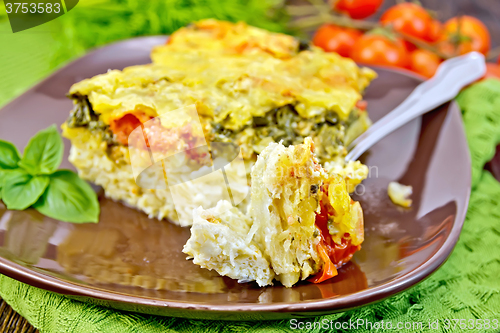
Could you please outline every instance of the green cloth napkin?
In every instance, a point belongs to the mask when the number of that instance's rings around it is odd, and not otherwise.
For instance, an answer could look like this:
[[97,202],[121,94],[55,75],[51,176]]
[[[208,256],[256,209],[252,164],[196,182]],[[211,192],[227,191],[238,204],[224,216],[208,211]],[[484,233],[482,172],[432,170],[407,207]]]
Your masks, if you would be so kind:
[[[459,242],[448,261],[434,274],[419,285],[379,303],[347,312],[309,319],[299,319],[302,324],[329,321],[341,323],[362,319],[373,324],[390,321],[395,324],[416,322],[435,323],[438,319],[438,328],[432,332],[455,332],[462,331],[459,324],[449,330],[444,327],[454,324],[453,319],[466,319],[461,324],[471,325],[467,332],[500,332],[500,184],[482,166],[493,157],[495,145],[500,142],[500,81],[488,80],[474,85],[463,91],[457,99],[463,111],[463,117],[472,157],[473,190],[466,220]],[[244,332],[251,330],[265,332],[290,331],[299,323],[291,324],[288,320],[278,321],[241,322],[202,321],[154,316],[123,312],[77,301],[21,283],[0,274],[0,296],[34,326],[42,332],[115,332],[119,333],[138,332]],[[54,70],[46,51],[55,45],[50,34],[41,32],[34,36],[29,31],[9,41],[10,49],[2,48],[0,52],[0,106]],[[5,44],[10,35],[5,33],[5,25],[0,25],[0,46]],[[475,319],[490,319],[490,329],[479,328]],[[368,328],[339,330],[346,331],[369,332]],[[419,332],[423,330],[410,328],[396,331],[404,332]],[[323,330],[317,324],[315,329],[304,329],[315,333]],[[498,327],[494,329],[493,320],[498,320]],[[378,332],[391,332],[395,331],[382,329]],[[19,75],[19,70],[23,71],[23,75]]]

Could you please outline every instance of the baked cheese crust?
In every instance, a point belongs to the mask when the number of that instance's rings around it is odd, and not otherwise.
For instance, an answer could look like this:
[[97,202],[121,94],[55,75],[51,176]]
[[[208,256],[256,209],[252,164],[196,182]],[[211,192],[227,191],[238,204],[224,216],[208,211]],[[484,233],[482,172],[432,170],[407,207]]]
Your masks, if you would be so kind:
[[151,53],[153,64],[128,67],[122,71],[114,70],[74,84],[70,90],[70,95],[87,95],[94,110],[105,124],[128,113],[139,110],[153,117],[195,103],[199,113],[231,130],[238,130],[251,121],[252,117],[261,116],[277,108],[291,104],[302,117],[309,118],[335,111],[342,120],[346,120],[358,101],[362,98],[361,93],[376,75],[372,70],[358,67],[351,59],[344,58],[335,53],[327,53],[312,45],[309,50],[300,51],[298,40],[288,35],[273,33],[247,25],[241,22],[236,24],[212,20],[203,20],[173,33],[168,44],[156,47]]

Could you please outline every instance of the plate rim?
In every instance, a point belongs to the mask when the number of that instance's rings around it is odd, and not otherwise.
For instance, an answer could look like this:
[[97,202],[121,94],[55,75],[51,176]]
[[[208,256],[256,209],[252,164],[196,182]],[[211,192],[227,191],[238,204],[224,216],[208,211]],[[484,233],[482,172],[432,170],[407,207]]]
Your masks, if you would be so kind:
[[[208,311],[214,314],[221,313],[240,313],[244,312],[261,313],[265,312],[282,313],[301,313],[328,312],[343,311],[376,302],[399,293],[415,285],[429,276],[447,261],[458,241],[465,219],[469,203],[471,190],[471,157],[468,147],[466,157],[468,162],[467,175],[467,191],[463,211],[457,211],[451,231],[441,247],[426,261],[416,268],[401,276],[380,285],[345,295],[325,299],[294,302],[284,302],[271,304],[259,303],[237,303],[232,304],[208,303],[198,303],[186,301],[164,300],[146,296],[138,296],[106,290],[101,288],[70,281],[33,270],[2,257],[0,257],[0,273],[29,285],[66,296],[86,297],[136,306],[169,308],[173,310],[200,311]],[[36,84],[3,106],[0,111],[20,99],[27,93],[35,90],[67,67],[110,46],[145,39],[165,39],[169,36],[143,36],[114,42],[95,49],[65,64]],[[393,68],[381,66],[369,66],[380,69],[422,81],[422,77],[406,70],[398,70]],[[458,105],[453,99],[449,105],[449,112],[461,113]],[[460,122],[463,139],[467,145],[463,122]]]

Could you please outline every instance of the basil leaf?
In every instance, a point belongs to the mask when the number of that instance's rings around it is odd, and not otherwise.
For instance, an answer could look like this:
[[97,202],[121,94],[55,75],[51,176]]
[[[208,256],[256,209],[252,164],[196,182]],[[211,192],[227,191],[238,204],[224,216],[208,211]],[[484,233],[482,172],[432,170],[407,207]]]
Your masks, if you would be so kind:
[[3,200],[8,209],[17,210],[24,210],[36,202],[44,192],[49,183],[49,178],[46,176],[32,176],[22,169],[11,170],[5,177],[2,192]]
[[7,175],[11,170],[0,169],[0,201],[2,198],[2,190],[4,183],[4,181]]
[[0,169],[14,169],[18,167],[18,163],[20,159],[20,155],[16,147],[11,143],[0,139]]
[[97,223],[98,221],[100,210],[96,194],[90,185],[73,172],[69,170],[59,170],[50,176],[50,182],[45,192],[33,206],[36,209],[41,213],[52,218],[67,222],[80,223],[92,222]]
[[19,163],[19,165],[32,175],[46,174],[50,174],[56,171],[62,160],[64,148],[63,141],[54,124],[46,129],[38,132],[35,136],[31,138],[25,149],[24,154]]
[[7,175],[11,170],[0,169],[0,190],[3,187],[4,181]]

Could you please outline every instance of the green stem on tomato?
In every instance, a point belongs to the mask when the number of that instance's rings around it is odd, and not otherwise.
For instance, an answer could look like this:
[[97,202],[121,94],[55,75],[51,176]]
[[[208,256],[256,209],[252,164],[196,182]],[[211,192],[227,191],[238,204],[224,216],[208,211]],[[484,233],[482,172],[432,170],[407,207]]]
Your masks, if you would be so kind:
[[323,1],[324,0],[308,0],[311,4],[318,12],[321,17],[328,18],[330,10],[330,7],[327,6]]
[[371,30],[380,26],[376,23],[367,21],[359,20],[352,19],[346,16],[336,15],[329,14],[328,16],[318,17],[320,16],[310,16],[297,19],[291,23],[292,27],[303,29],[315,29],[319,25],[325,23],[331,23],[343,27],[348,27],[366,31]]
[[287,5],[285,8],[288,13],[293,16],[309,15],[313,14],[317,14],[317,10],[315,7],[307,5]]
[[410,42],[415,45],[419,48],[427,50],[432,52],[439,56],[439,57],[443,59],[447,59],[451,58],[451,57],[443,53],[437,48],[419,39],[415,38],[415,37],[400,33],[396,33],[402,38]]

